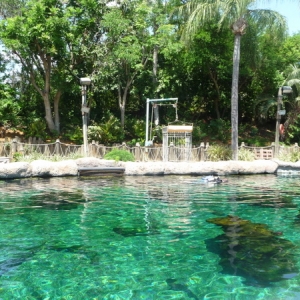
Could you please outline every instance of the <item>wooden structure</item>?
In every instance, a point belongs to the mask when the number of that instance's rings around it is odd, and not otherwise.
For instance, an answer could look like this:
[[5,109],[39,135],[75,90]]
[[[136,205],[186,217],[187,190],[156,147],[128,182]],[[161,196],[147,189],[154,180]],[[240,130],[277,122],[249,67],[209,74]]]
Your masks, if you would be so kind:
[[187,161],[191,160],[192,141],[192,137],[193,125],[189,124],[190,125],[173,125],[171,124],[162,128],[163,138],[163,161]]
[[125,168],[113,167],[85,167],[81,168],[78,168],[78,177],[81,176],[90,176],[94,175],[101,176],[120,176],[124,174],[125,170]]

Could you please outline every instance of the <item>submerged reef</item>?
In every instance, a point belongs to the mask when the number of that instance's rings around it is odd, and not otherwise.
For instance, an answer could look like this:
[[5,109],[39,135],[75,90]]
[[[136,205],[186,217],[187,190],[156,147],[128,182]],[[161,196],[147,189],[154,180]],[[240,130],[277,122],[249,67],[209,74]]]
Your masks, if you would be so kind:
[[294,277],[298,275],[298,269],[296,265],[297,261],[293,253],[295,246],[292,242],[281,237],[282,232],[276,232],[269,230],[265,224],[253,223],[248,220],[244,220],[236,216],[227,216],[223,217],[209,219],[206,221],[222,227],[224,233],[214,238],[206,240],[207,249],[212,252],[220,256],[220,264],[223,269],[223,273],[244,277],[246,284],[258,286],[267,286],[274,282]]

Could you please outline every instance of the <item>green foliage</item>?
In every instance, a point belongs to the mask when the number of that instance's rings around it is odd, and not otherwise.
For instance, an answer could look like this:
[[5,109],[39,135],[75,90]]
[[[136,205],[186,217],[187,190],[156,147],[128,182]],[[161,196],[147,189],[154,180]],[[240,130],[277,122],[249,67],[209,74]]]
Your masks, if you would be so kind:
[[254,137],[243,138],[245,139],[241,140],[246,143],[248,145],[257,147],[261,147],[268,146],[270,143],[271,142],[267,139],[258,135]]
[[209,135],[207,134],[209,133],[205,132],[206,128],[205,124],[202,123],[198,126],[194,126],[193,129],[192,134],[192,138],[193,144],[198,144],[202,142],[204,138],[205,138]]
[[77,144],[82,144],[83,140],[83,131],[81,127],[77,126],[75,128],[69,129],[64,133],[64,137],[73,142]]
[[132,138],[131,141],[127,142],[129,145],[133,146],[137,143],[139,143],[142,145],[144,144],[145,140],[145,121],[143,120],[137,119],[127,120],[127,136],[130,138]]
[[0,84],[0,121],[1,125],[10,126],[14,126],[12,127],[19,125],[20,119],[19,113],[20,113],[21,108],[20,104],[16,99],[16,93],[14,89],[12,88],[7,84]]
[[126,162],[127,161],[135,161],[133,154],[125,150],[114,148],[114,149],[105,155],[104,158],[105,159],[109,160],[122,161]]
[[220,145],[212,145],[214,146],[209,146],[209,148],[207,150],[207,156],[208,160],[213,161],[223,161],[230,160],[232,156],[232,152],[230,148],[228,146]]
[[241,148],[238,153],[238,159],[242,161],[251,161],[255,160],[255,155],[251,150],[243,148]]
[[82,155],[78,153],[71,153],[67,156],[55,155],[50,157],[37,152],[32,152],[28,154],[25,156],[20,153],[16,152],[13,158],[14,158],[14,161],[31,162],[37,160],[44,160],[51,161],[55,162],[62,161],[70,159],[77,159],[82,157]]
[[45,139],[47,135],[47,130],[46,132],[47,127],[46,123],[44,120],[40,119],[34,119],[28,126],[26,130],[26,136],[29,137],[37,137],[43,139]]
[[222,142],[226,144],[230,139],[231,135],[231,126],[230,121],[222,119],[218,119],[214,120],[211,120],[208,126],[207,127],[207,135],[213,140],[217,140]]
[[88,137],[89,141],[95,140],[105,144],[109,144],[117,142],[122,142],[124,138],[124,131],[121,126],[120,122],[117,118],[112,115],[110,115],[108,120],[104,123],[99,125],[95,123],[95,124],[88,127]]
[[23,155],[21,153],[17,152],[16,151],[13,155],[13,161],[17,162],[22,160]]
[[296,149],[292,151],[281,151],[279,154],[278,159],[283,160],[281,161],[292,162],[296,162],[300,160],[300,153],[298,149],[296,151]]

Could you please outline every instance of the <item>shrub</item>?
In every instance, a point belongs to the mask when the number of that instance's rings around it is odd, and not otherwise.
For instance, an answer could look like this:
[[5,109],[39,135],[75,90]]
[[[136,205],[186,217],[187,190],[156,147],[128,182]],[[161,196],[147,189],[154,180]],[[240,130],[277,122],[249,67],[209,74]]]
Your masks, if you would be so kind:
[[208,160],[212,161],[231,160],[232,155],[232,151],[231,150],[228,146],[220,145],[212,145],[214,146],[209,146],[209,148],[207,150],[207,156]]
[[226,143],[230,140],[231,134],[231,128],[230,121],[225,120],[221,119],[217,119],[215,120],[211,120],[207,128],[207,133],[211,138],[212,139],[220,141],[224,143]]
[[125,150],[117,149],[115,148],[110,152],[105,155],[104,158],[105,159],[109,160],[122,161],[126,162],[127,161],[135,161],[133,154]]
[[68,139],[74,143],[81,144],[83,140],[83,131],[81,127],[77,126],[76,127],[69,129],[65,132],[64,137]]
[[100,125],[95,123],[88,128],[88,137],[89,141],[95,140],[100,142],[106,144],[117,142],[121,142],[124,138],[124,131],[118,119],[112,115],[110,115],[108,120],[104,123]]
[[238,153],[238,159],[242,161],[251,161],[255,160],[255,155],[251,150],[243,148],[241,148]]
[[296,162],[300,160],[300,152],[296,151],[289,152],[283,151],[284,152],[280,153],[278,158],[283,161],[292,162]]
[[141,144],[144,144],[145,142],[145,122],[144,120],[134,119],[130,119],[126,120],[126,127],[127,129],[126,136],[129,140],[127,143],[128,145],[133,146],[138,142]]

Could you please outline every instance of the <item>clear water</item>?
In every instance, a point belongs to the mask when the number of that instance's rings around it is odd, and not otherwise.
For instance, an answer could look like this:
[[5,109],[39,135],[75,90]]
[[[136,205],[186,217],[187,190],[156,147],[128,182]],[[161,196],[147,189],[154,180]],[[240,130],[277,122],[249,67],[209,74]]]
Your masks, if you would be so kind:
[[[300,246],[300,178],[277,177],[272,175],[260,176],[228,176],[228,183],[213,185],[199,184],[199,178],[175,176],[165,177],[76,178],[29,179],[0,182],[1,197],[0,208],[0,299],[218,299],[300,299]],[[265,224],[263,236],[251,243],[256,233],[245,239],[252,249],[247,248],[242,254],[237,246],[227,245],[222,253],[219,246],[229,242],[223,227],[207,221],[213,218],[225,217],[229,215],[250,221],[251,230],[256,230],[257,224]],[[269,256],[276,257],[267,267],[280,273],[274,281],[263,280],[266,269],[259,268]],[[276,261],[294,265],[291,270],[281,274]],[[275,250],[264,254],[266,247],[276,245]],[[228,267],[228,261],[233,265],[239,265],[240,270]],[[263,274],[253,274],[253,269]]]

